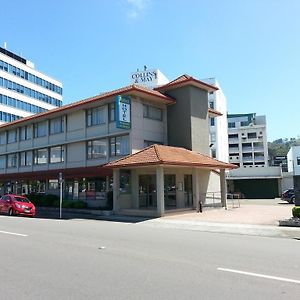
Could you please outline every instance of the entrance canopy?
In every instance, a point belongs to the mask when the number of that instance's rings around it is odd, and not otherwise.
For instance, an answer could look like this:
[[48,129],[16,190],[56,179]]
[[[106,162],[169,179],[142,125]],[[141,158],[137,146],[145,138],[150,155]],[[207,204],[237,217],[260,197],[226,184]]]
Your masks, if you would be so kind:
[[223,162],[215,159],[206,155],[201,154],[197,152],[188,150],[184,148],[174,147],[154,144],[136,153],[127,156],[118,160],[109,163],[104,166],[110,168],[115,168],[119,169],[124,168],[132,168],[145,166],[158,165],[179,166],[190,167],[203,168],[213,170],[237,169],[236,165]]

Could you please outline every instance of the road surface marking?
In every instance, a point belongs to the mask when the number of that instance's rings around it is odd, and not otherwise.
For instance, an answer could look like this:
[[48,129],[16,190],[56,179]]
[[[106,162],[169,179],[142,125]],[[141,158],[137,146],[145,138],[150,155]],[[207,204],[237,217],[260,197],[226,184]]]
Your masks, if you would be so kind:
[[254,273],[243,271],[236,270],[232,269],[222,268],[217,268],[217,270],[222,271],[235,273],[245,275],[256,277],[266,278],[267,279],[271,279],[275,280],[288,282],[300,284],[300,280],[296,280],[287,278],[272,276],[262,274]]
[[29,235],[23,234],[10,232],[2,231],[0,231],[0,233],[12,235],[21,236],[26,237]]

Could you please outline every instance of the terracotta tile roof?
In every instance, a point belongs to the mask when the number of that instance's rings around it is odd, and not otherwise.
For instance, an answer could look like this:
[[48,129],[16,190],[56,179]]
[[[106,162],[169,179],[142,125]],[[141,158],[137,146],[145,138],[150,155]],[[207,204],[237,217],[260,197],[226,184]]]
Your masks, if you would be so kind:
[[134,84],[111,91],[92,97],[68,104],[58,108],[52,109],[48,111],[36,114],[16,120],[12,122],[0,125],[0,129],[1,128],[28,121],[45,117],[46,116],[61,112],[61,111],[70,110],[93,102],[106,100],[107,98],[122,94],[142,94],[152,96],[168,104],[176,103],[175,99],[172,98],[163,94],[158,91],[154,90],[138,85]]
[[175,88],[175,87],[184,85],[191,84],[203,89],[208,90],[206,91],[210,92],[218,90],[218,88],[205,82],[199,80],[192,77],[192,76],[185,74],[184,74],[164,85],[156,88],[154,89],[160,91],[171,89],[169,88]]
[[174,147],[154,144],[138,152],[125,157],[120,159],[116,161],[111,162],[105,165],[105,167],[112,168],[125,168],[142,166],[155,165],[169,165],[182,166],[193,167],[206,168],[214,170],[219,169],[234,169],[238,167],[235,165],[219,161],[210,157],[206,155],[201,154],[197,152],[188,150],[184,148]]

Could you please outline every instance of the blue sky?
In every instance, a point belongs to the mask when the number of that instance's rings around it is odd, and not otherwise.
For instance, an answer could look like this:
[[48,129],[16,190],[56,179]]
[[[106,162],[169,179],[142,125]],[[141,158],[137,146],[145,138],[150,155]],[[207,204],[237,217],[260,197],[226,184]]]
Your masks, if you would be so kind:
[[197,78],[217,77],[227,98],[229,113],[245,113],[254,112],[267,115],[268,137],[269,141],[282,137],[300,137],[300,124],[299,120],[300,104],[297,91],[300,85],[300,16],[300,1],[296,0],[223,0],[218,1],[204,0],[87,0],[83,1],[77,0],[43,0],[2,1],[0,5],[1,16],[0,37],[0,46],[6,41],[8,49],[34,62],[37,69],[62,81],[64,86],[64,102],[68,103],[129,84],[129,73],[146,65],[150,68],[159,68],[170,80],[184,73],[191,75]]

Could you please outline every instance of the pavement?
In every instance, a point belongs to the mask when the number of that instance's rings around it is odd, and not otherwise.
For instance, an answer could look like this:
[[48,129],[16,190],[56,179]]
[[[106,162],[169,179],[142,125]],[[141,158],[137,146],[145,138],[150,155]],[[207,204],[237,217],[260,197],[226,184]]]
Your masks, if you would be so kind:
[[166,215],[164,218],[154,219],[144,222],[144,225],[154,227],[173,228],[185,230],[190,230],[206,232],[226,233],[270,237],[279,237],[300,239],[300,228],[278,226],[280,220],[289,219],[292,215],[292,205],[280,199],[242,199],[238,205],[237,199],[233,202],[229,201],[227,211],[223,208],[204,208],[202,213],[198,213],[194,211]]
[[[91,219],[127,223],[136,223],[142,226],[150,227],[167,228],[207,232],[236,234],[245,235],[271,237],[279,237],[296,239],[300,239],[300,228],[278,226],[279,220],[289,219],[292,215],[293,205],[279,199],[246,199],[240,200],[240,204],[235,198],[234,202],[228,200],[228,209],[220,208],[204,208],[203,212],[199,213],[192,211],[169,214],[161,218],[151,218],[117,215],[104,216],[95,213],[95,211],[91,212],[82,210],[75,212],[75,210],[64,210],[63,215],[63,219]],[[58,219],[58,210],[43,209],[38,217],[49,219]]]

